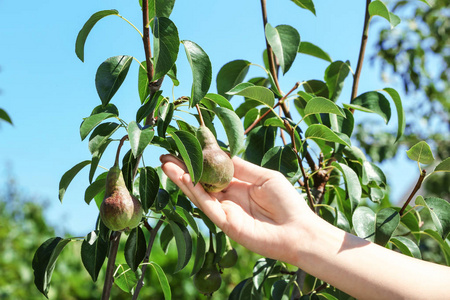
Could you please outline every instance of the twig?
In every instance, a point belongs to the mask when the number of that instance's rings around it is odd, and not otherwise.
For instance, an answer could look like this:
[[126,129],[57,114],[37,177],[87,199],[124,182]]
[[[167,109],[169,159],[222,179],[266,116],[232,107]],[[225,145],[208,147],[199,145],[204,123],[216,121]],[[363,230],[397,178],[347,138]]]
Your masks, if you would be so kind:
[[118,165],[119,161],[120,152],[123,145],[124,141],[128,139],[128,135],[126,135],[122,137],[120,141],[116,152],[115,165]]
[[200,121],[200,125],[203,126],[205,125],[204,121],[200,108],[198,104],[196,104],[196,109],[197,109]]
[[[274,80],[277,89],[280,91],[280,87],[278,82],[278,78],[274,59],[273,51],[266,37],[265,39],[269,65],[270,71]],[[261,0],[262,16],[263,18],[264,34],[266,25],[268,22],[266,4],[266,0]]]
[[150,30],[149,25],[150,27],[148,8],[148,0],[143,0],[142,2],[143,20],[143,41],[145,53],[147,68],[147,77],[150,84],[153,80],[153,76],[154,72],[153,65],[151,61],[152,53],[151,54],[150,37]]
[[[358,87],[361,73],[364,59],[365,51],[367,43],[368,37],[368,33],[370,17],[368,8],[371,1],[372,0],[366,0],[365,16],[363,32],[361,39],[361,43],[360,48],[358,61],[353,80],[353,84],[352,88],[351,99],[352,100],[357,97]],[[354,108],[349,110],[353,113],[354,112]]]
[[[134,300],[138,299],[138,296],[142,287],[143,287],[144,278],[150,255],[154,241],[156,237],[157,233],[164,222],[164,217],[162,217],[158,222],[154,228],[150,230],[150,236],[148,245],[145,256],[143,261],[142,272],[141,276],[138,282],[132,299]],[[145,224],[147,230],[150,226],[146,221]]]
[[118,249],[120,242],[121,231],[113,231],[111,235],[110,242],[110,247],[106,272],[103,290],[101,299],[104,300],[108,300],[110,296],[111,289],[114,281],[114,275],[116,255],[117,255]]
[[[273,107],[272,109],[274,109],[283,103],[285,103],[284,102],[288,96],[300,86],[300,82],[297,82],[291,90],[285,95],[281,98],[279,100]],[[256,120],[245,130],[244,135],[248,134],[248,132],[252,130],[256,125],[257,124],[273,110],[269,110],[261,116]]]
[[419,177],[417,182],[414,188],[408,198],[399,212],[400,215],[402,216],[403,213],[406,208],[414,196],[420,188],[424,179],[425,179],[426,174],[426,170],[424,169]]
[[285,128],[289,131],[291,139],[292,145],[292,147],[296,155],[298,163],[301,169],[302,174],[304,178],[304,183],[310,207],[314,212],[314,202],[313,197],[310,190],[308,180],[309,182],[309,177],[307,176],[302,163],[302,160],[298,152],[295,142],[295,132],[293,128],[292,128],[287,120],[284,120]]

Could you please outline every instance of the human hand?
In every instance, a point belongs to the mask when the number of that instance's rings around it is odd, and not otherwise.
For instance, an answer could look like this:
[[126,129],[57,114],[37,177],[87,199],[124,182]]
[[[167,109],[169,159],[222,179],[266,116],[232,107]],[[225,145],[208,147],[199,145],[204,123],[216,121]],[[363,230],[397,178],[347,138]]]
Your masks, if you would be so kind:
[[264,256],[289,262],[296,261],[296,254],[289,250],[289,245],[293,243],[292,238],[297,239],[309,216],[313,214],[302,197],[285,177],[279,172],[260,167],[236,157],[232,159],[234,166],[234,177],[229,186],[221,192],[215,193],[207,193],[200,184],[194,186],[184,164],[176,158],[170,155],[161,155],[162,169],[171,180],[180,187],[187,197],[233,240],[241,244],[250,250]]

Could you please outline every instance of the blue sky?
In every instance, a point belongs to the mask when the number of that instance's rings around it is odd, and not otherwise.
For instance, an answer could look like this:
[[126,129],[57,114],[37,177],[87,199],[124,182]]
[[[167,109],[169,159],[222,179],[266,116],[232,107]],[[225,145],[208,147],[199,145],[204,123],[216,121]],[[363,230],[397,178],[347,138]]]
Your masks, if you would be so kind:
[[[97,68],[108,57],[125,54],[134,56],[140,60],[144,59],[142,41],[134,29],[118,17],[110,16],[100,21],[88,37],[85,49],[85,64],[76,57],[74,50],[76,36],[87,19],[98,10],[113,9],[142,29],[139,0],[131,1],[103,0],[95,1],[81,0],[71,3],[52,0],[23,2],[0,0],[0,106],[10,114],[15,126],[0,123],[0,187],[4,184],[8,171],[13,175],[24,193],[48,200],[50,207],[47,214],[49,220],[60,232],[65,229],[76,235],[84,235],[93,229],[98,211],[94,203],[88,206],[84,202],[84,192],[88,184],[87,169],[80,173],[68,188],[62,206],[58,199],[58,187],[61,175],[77,163],[90,158],[87,141],[82,142],[79,136],[79,126],[83,117],[88,116],[93,108],[101,103],[96,92],[94,81]],[[265,46],[259,1],[177,0],[171,19],[178,28],[180,38],[194,41],[208,53],[213,66],[213,79],[223,64],[236,59],[245,59],[262,65],[262,52]],[[299,31],[302,41],[309,41],[323,48],[335,60],[350,60],[352,67],[356,66],[363,20],[364,1],[356,0],[339,1],[331,0],[315,1],[317,16],[299,8],[289,0],[268,0],[269,23],[274,26],[287,23]],[[315,58],[299,55],[288,73],[280,78],[282,89],[286,92],[299,80],[322,79],[327,63]],[[119,108],[123,120],[132,120],[140,103],[137,88],[138,65],[134,62],[123,85],[111,101]],[[417,167],[402,158],[382,167],[396,188],[393,192],[394,200],[402,196],[417,176],[405,179],[403,174],[415,174]],[[366,62],[363,70],[359,93],[389,86],[399,88],[395,83],[387,84],[380,81],[378,68]],[[190,94],[191,72],[181,46],[177,66],[181,85],[173,90],[175,98]],[[146,152],[146,164],[158,166],[160,151]],[[100,164],[109,168],[112,164],[113,152],[108,152]],[[349,76],[341,100],[349,99],[351,84]],[[162,88],[167,95],[173,94],[170,81],[166,80]],[[388,26],[384,21],[370,30],[374,36],[379,26]],[[367,118],[367,114],[359,112],[355,118],[360,121]],[[262,74],[256,67],[250,74]],[[390,126],[395,126],[396,118],[392,118]],[[213,82],[210,92],[217,91]],[[235,106],[239,100],[234,98],[231,103]],[[380,130],[385,130],[380,121]]]

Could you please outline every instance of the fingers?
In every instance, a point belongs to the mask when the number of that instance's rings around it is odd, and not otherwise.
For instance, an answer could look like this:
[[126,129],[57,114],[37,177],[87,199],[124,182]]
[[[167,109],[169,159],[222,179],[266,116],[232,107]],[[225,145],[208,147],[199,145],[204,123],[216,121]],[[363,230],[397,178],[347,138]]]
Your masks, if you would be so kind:
[[200,184],[194,186],[190,176],[187,172],[183,163],[170,155],[163,155],[160,159],[163,164],[161,167],[165,173],[183,192],[187,197],[211,219],[215,223],[220,227],[226,220],[226,216],[219,201],[206,192]]

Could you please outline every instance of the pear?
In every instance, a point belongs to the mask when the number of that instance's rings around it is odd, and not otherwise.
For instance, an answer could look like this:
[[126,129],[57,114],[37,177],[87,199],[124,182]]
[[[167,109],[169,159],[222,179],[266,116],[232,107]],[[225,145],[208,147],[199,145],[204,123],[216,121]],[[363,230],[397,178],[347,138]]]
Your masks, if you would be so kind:
[[100,207],[100,215],[103,222],[108,228],[114,231],[120,231],[133,229],[141,222],[143,211],[140,201],[130,194],[125,184],[122,172],[117,163],[109,170],[107,175],[105,195],[102,203]]
[[205,125],[201,125],[196,133],[198,139],[202,147],[203,159],[203,172],[199,181],[203,187],[207,192],[219,192],[226,188],[232,180],[234,173],[234,166],[230,157],[219,146],[212,132]]
[[216,264],[214,262],[215,253],[213,251],[209,250],[206,254],[204,262],[202,266],[198,272],[194,276],[193,281],[194,285],[199,292],[206,295],[210,295],[219,289],[222,281],[221,276]]
[[218,262],[218,266],[223,269],[226,268],[230,268],[234,266],[237,263],[238,257],[237,251],[232,247],[230,241],[228,237],[226,237],[226,248],[224,253],[222,257]]

